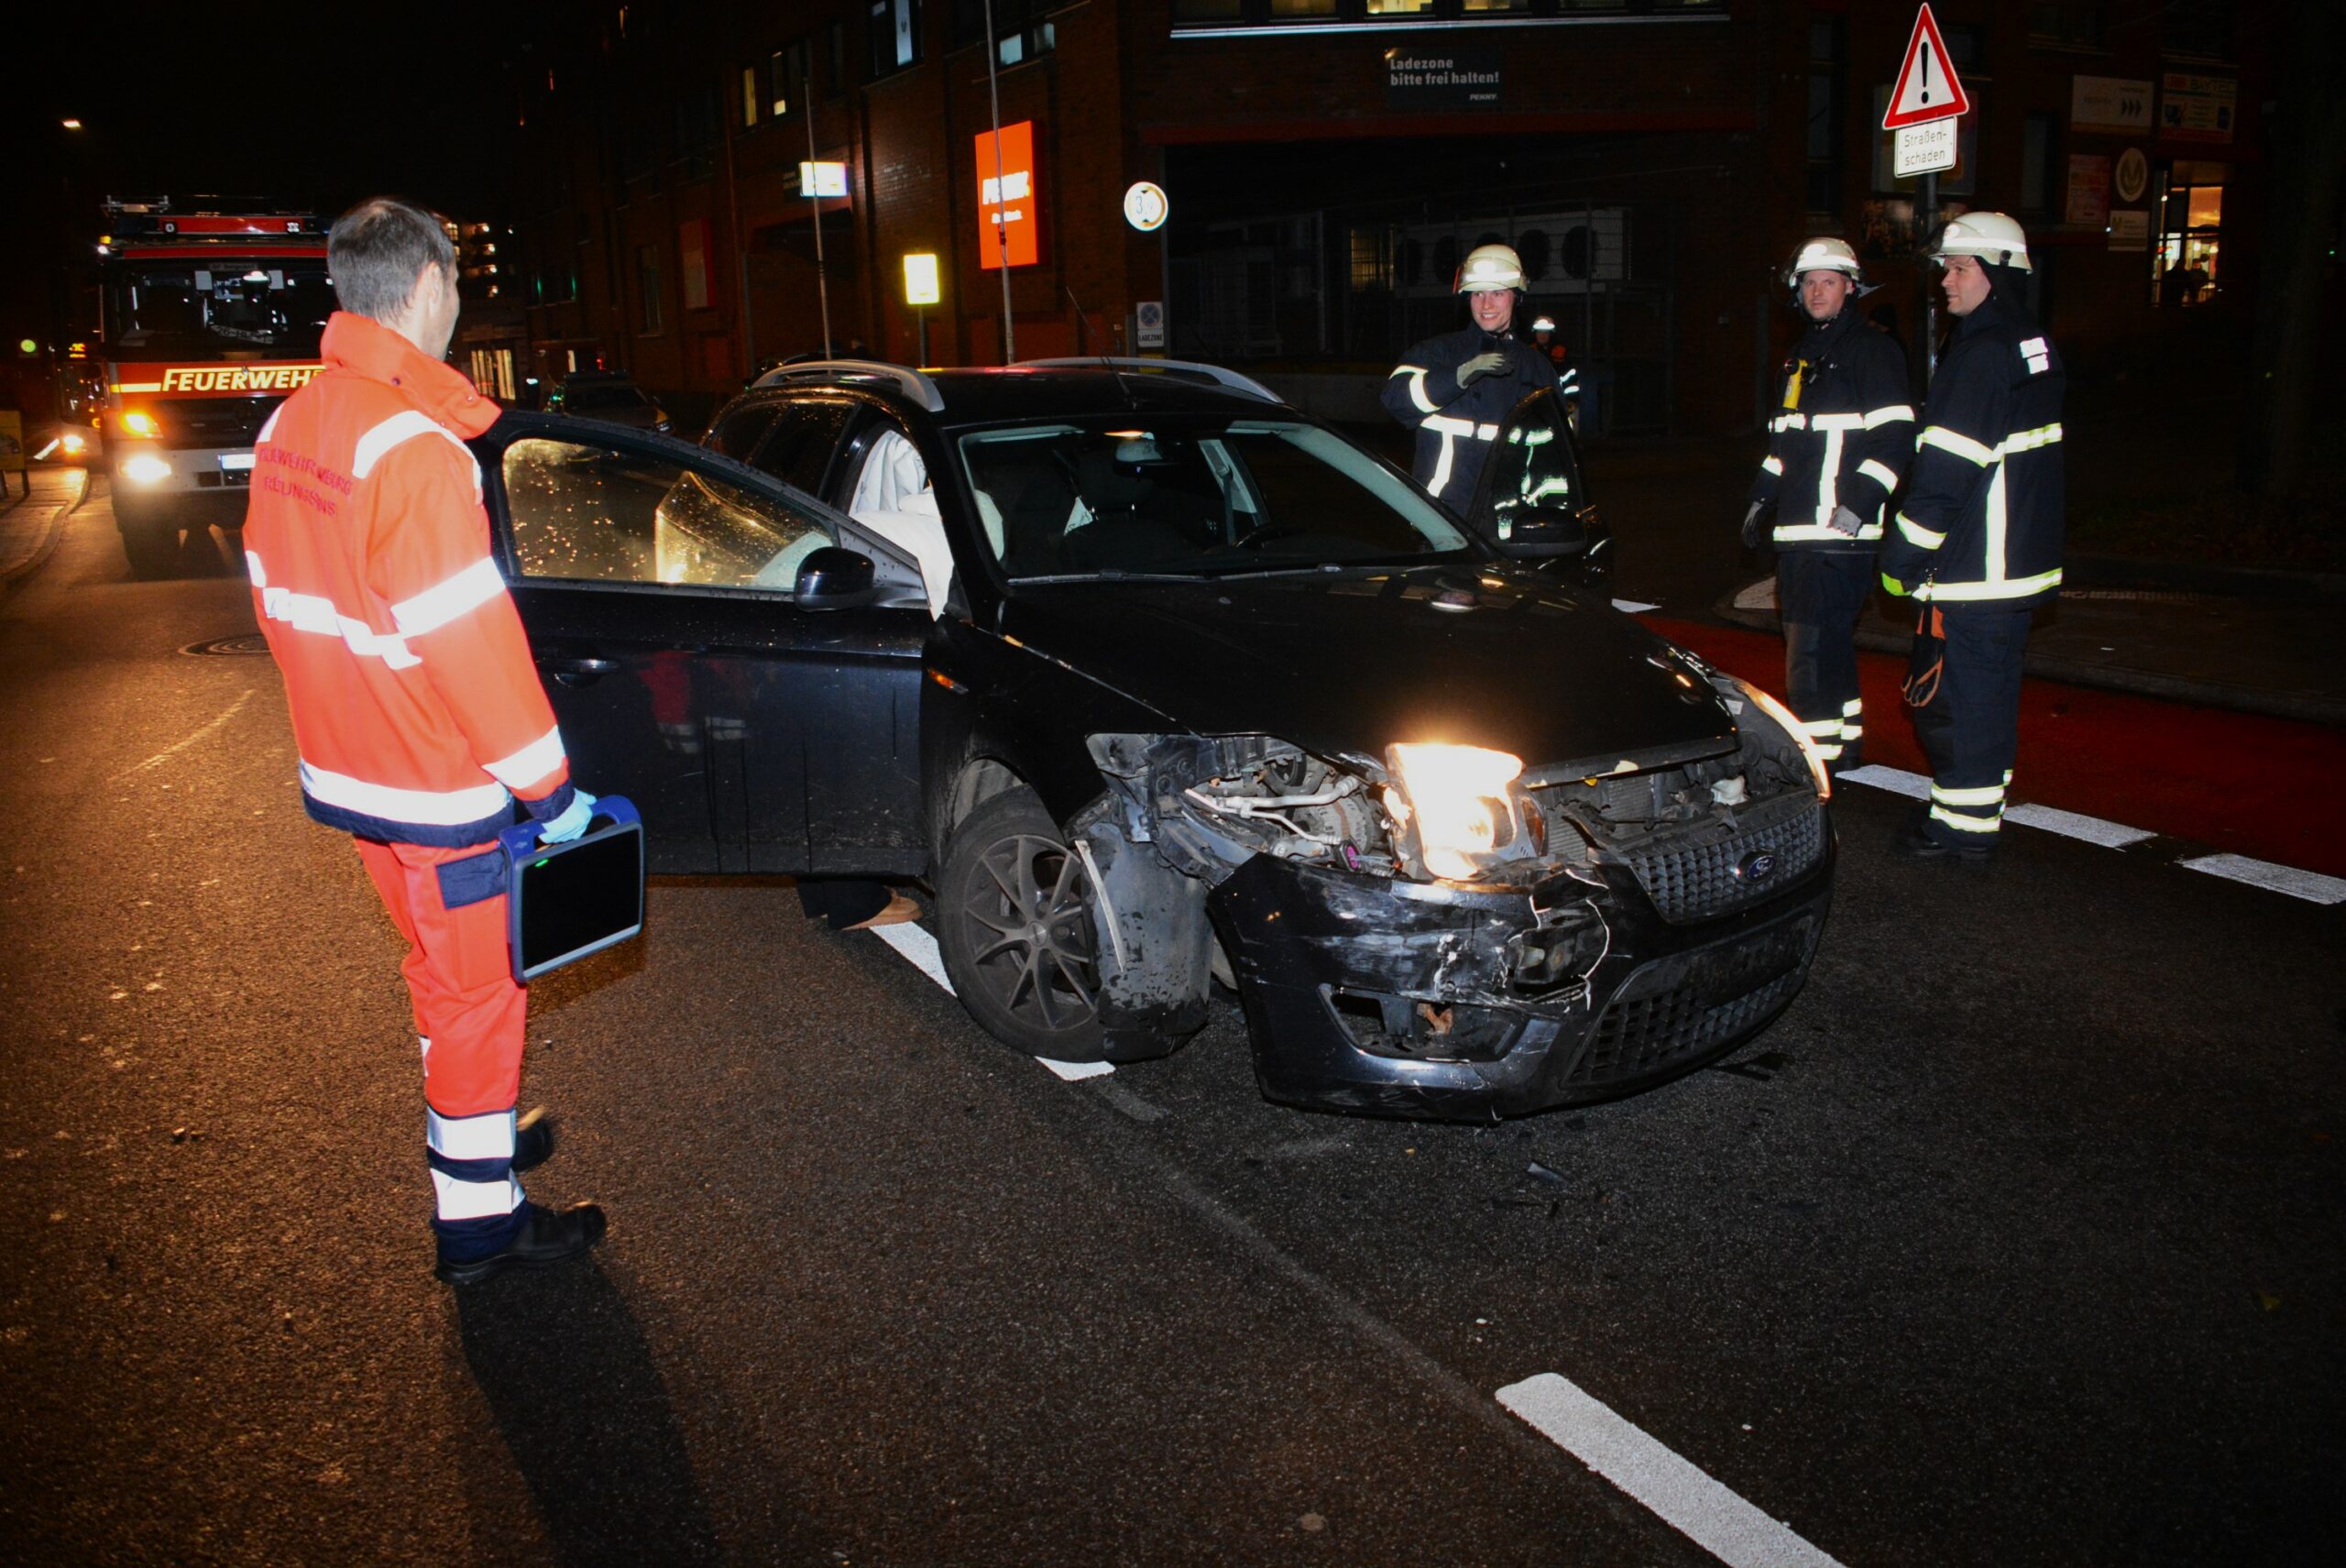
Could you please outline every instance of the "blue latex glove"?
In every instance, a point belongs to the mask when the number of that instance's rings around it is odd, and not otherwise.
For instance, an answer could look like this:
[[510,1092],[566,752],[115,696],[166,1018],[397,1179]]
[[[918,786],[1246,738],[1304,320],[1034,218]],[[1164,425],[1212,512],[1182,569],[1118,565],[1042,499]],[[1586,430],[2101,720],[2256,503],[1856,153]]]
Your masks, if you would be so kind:
[[575,789],[572,802],[560,814],[543,825],[540,836],[543,842],[556,843],[572,841],[585,833],[592,816],[592,809],[597,797],[582,790]]

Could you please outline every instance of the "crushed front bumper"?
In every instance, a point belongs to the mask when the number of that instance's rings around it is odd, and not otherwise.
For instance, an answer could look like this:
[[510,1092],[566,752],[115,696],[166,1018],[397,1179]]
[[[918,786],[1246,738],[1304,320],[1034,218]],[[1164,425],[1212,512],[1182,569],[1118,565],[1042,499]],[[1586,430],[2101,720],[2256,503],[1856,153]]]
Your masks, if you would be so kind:
[[[1828,823],[1819,820],[1823,841],[1804,871],[1781,888],[1716,919],[1666,921],[1630,864],[1606,861],[1522,892],[1500,892],[1332,872],[1258,854],[1213,891],[1209,907],[1238,977],[1263,1092],[1271,1100],[1323,1110],[1479,1121],[1627,1095],[1691,1070],[1749,1038],[1786,1007],[1803,982],[1829,907],[1834,854]],[[1555,933],[1558,913],[1584,907],[1602,921],[1602,955],[1581,981],[1540,991],[1526,961]]]

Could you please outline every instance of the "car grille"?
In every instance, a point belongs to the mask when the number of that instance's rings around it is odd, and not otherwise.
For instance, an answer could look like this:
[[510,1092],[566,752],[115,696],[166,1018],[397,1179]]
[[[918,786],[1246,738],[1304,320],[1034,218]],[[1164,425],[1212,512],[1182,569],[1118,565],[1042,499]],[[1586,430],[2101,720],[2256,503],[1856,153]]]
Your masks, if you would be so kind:
[[252,445],[262,424],[284,400],[280,399],[230,398],[178,400],[155,405],[151,411],[161,425],[165,446],[196,448]]
[[1814,918],[1805,916],[1749,939],[1646,966],[1633,974],[1598,1018],[1568,1081],[1577,1088],[1595,1090],[1627,1086],[1672,1070],[1762,1024],[1788,1003],[1803,978],[1818,929]]
[[[1628,851],[1628,862],[1663,918],[1673,924],[1692,923],[1728,914],[1761,901],[1788,886],[1815,866],[1825,850],[1825,817],[1821,803],[1803,794],[1767,803],[1741,814],[1732,837],[1703,842],[1679,838],[1664,844]],[[1740,872],[1751,856],[1765,852],[1775,856],[1775,866],[1764,878],[1755,879]]]

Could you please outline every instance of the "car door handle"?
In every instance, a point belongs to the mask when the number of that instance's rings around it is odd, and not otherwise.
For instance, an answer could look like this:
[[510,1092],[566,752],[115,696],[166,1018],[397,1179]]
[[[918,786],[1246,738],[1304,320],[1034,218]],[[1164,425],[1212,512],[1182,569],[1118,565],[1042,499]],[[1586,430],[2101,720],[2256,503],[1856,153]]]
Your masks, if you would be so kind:
[[581,686],[588,685],[620,667],[617,661],[595,657],[548,657],[536,660],[538,667],[553,675],[555,680],[567,686]]

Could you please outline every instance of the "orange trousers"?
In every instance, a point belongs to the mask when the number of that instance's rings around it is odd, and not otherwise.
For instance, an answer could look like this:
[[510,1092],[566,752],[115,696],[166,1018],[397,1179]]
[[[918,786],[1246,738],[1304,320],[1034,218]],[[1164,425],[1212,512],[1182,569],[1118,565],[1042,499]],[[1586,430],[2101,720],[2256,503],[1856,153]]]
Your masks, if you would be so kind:
[[356,840],[358,852],[397,927],[410,945],[401,969],[410,991],[416,1030],[422,1040],[426,1102],[443,1117],[459,1118],[510,1110],[517,1102],[525,1036],[527,990],[512,979],[509,953],[507,899],[501,893],[450,910],[444,901],[441,868],[481,854],[494,845],[455,849]]

